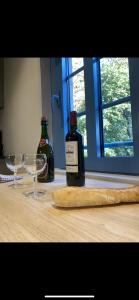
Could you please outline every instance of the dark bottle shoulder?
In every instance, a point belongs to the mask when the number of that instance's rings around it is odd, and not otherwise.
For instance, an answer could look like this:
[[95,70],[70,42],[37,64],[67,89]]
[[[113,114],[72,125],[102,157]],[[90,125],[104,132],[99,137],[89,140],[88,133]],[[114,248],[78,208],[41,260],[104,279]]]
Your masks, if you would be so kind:
[[51,146],[52,145],[46,144],[42,145],[44,146],[39,146],[38,149],[38,151],[36,152],[41,153],[45,153],[51,155],[49,154],[53,155],[54,153],[53,154],[53,150]]
[[66,136],[66,141],[77,141],[75,140],[79,141],[77,140],[82,140],[82,135],[77,131],[73,132],[68,132]]

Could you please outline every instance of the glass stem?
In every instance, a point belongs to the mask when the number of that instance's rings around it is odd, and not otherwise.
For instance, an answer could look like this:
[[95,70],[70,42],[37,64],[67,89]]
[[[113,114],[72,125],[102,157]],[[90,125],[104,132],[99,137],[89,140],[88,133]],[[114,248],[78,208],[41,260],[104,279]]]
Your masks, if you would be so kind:
[[15,167],[14,176],[14,186],[16,189],[17,183],[16,179],[17,173],[17,169]]
[[33,188],[34,198],[36,198],[36,185],[37,175],[36,175],[34,176],[33,177]]

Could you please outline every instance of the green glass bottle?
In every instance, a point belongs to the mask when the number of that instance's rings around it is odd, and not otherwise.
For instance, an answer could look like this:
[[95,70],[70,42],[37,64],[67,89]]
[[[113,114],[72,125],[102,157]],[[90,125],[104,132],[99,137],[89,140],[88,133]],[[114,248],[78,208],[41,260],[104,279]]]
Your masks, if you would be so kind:
[[41,174],[37,176],[38,181],[41,182],[50,182],[54,180],[54,155],[52,147],[49,142],[49,138],[47,129],[48,125],[48,121],[46,117],[43,116],[41,120],[41,124],[42,128],[41,133],[41,137],[37,151],[38,154],[46,154],[47,160],[47,164],[46,168]]

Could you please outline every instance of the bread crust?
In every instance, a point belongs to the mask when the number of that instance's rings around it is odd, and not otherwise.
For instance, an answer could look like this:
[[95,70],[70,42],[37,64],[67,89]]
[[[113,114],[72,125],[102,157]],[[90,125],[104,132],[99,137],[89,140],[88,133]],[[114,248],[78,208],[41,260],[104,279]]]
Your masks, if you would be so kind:
[[77,207],[94,206],[98,206],[115,204],[122,203],[139,202],[139,186],[131,186],[133,187],[125,188],[121,189],[121,188],[117,189],[113,188],[89,188],[83,187],[85,188],[77,187],[66,187],[53,192],[53,199],[56,206],[61,207]]

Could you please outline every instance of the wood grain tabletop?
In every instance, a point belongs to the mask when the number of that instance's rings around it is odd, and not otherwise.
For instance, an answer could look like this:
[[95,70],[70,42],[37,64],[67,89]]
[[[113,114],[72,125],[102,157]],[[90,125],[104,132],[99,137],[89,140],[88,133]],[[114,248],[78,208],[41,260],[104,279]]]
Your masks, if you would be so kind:
[[[17,189],[10,187],[10,183],[0,183],[0,242],[139,242],[139,204],[125,204],[112,206],[96,207],[72,209],[60,209],[54,206],[52,198],[52,192],[57,189],[66,185],[65,176],[56,174],[54,183],[37,183],[37,188],[45,190],[45,195],[37,200],[32,199],[25,196],[24,193],[32,188],[32,182],[30,177],[24,177],[24,179],[19,181],[24,184]],[[98,180],[86,179],[86,185],[92,187],[127,187],[131,185],[128,184]]]

